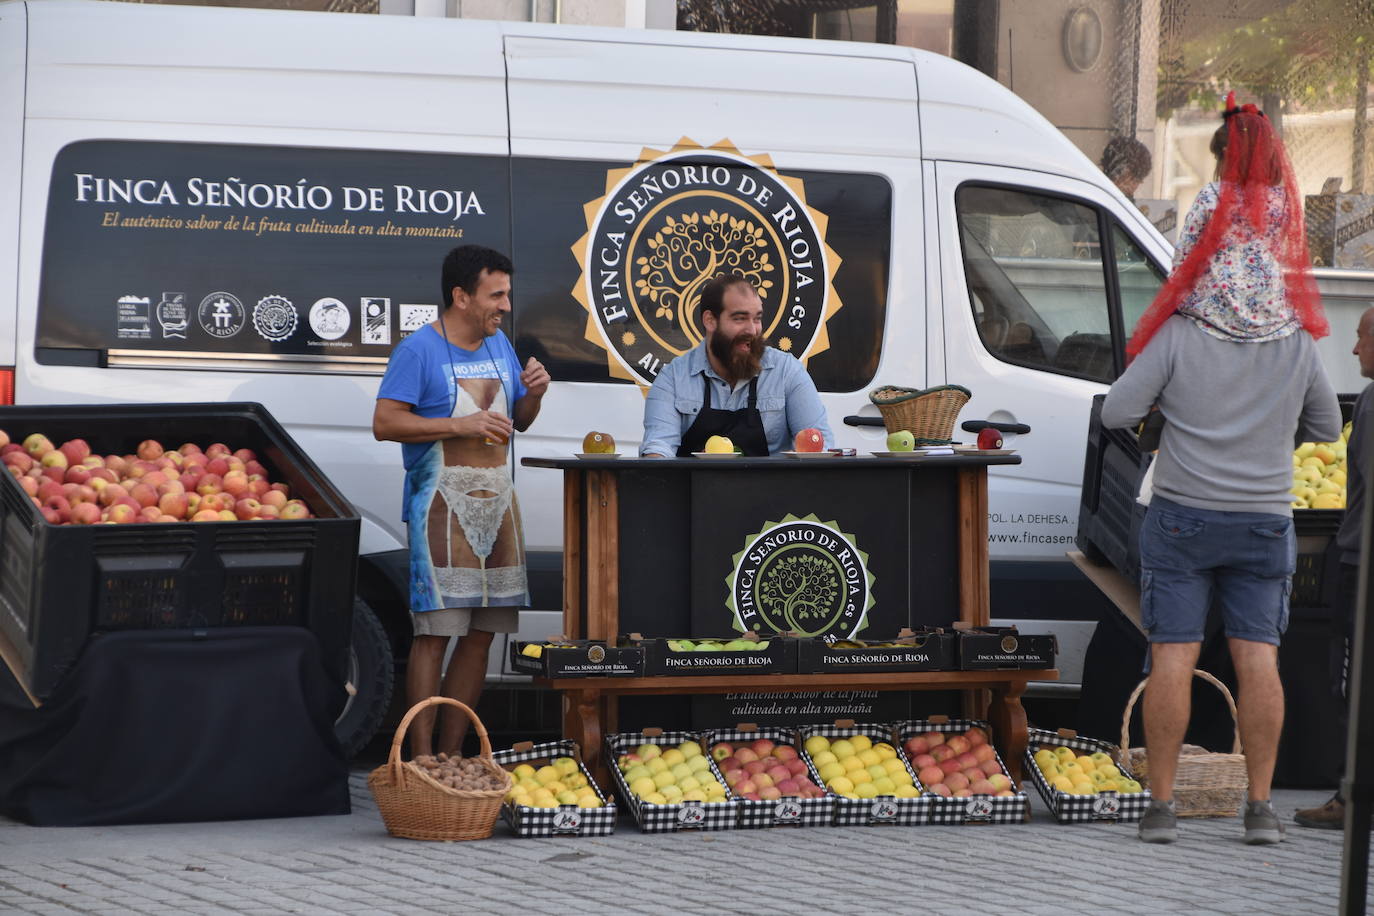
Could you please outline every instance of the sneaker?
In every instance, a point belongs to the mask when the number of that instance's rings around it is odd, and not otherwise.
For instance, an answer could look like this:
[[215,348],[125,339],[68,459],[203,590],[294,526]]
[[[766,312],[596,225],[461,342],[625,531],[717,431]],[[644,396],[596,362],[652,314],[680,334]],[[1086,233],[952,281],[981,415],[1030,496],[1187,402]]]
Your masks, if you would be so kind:
[[1178,834],[1174,800],[1165,801],[1153,799],[1138,825],[1138,835],[1141,840],[1148,843],[1171,843],[1176,841]]
[[1343,800],[1338,793],[1319,807],[1298,810],[1294,816],[1294,821],[1299,825],[1307,828],[1340,830],[1344,828],[1345,812]]
[[1263,801],[1247,801],[1244,811],[1244,842],[1251,845],[1270,844],[1277,844],[1283,839],[1284,829],[1269,800]]

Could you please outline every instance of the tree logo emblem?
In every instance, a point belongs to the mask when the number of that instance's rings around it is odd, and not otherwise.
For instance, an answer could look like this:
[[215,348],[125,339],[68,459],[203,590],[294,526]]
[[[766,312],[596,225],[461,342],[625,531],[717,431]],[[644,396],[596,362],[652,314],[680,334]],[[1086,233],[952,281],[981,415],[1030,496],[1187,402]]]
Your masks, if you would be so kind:
[[780,522],[767,522],[758,533],[747,538],[744,549],[732,556],[733,569],[725,579],[728,591],[727,605],[733,616],[732,626],[741,631],[791,631],[806,636],[834,635],[838,638],[852,638],[867,626],[867,613],[874,603],[872,591],[875,578],[867,567],[868,554],[858,548],[853,535],[843,532],[835,521],[823,522],[813,513],[800,518],[789,513]]
[[767,154],[747,158],[726,139],[707,149],[685,137],[669,152],[645,148],[633,167],[608,171],[605,195],[586,204],[587,232],[572,248],[583,270],[573,295],[587,312],[585,338],[607,351],[609,375],[649,386],[665,363],[699,345],[705,333],[699,309],[701,287],[720,274],[741,274],[755,285],[764,306],[764,341],[803,361],[829,348],[826,322],[842,305],[831,283],[841,259],[825,242],[827,217],[807,205],[803,181],[777,172]]

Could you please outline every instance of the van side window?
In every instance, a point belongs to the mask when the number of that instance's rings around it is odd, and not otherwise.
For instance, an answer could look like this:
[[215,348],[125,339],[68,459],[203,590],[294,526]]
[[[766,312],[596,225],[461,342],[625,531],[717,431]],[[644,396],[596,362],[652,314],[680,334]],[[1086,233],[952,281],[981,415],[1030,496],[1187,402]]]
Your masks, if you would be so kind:
[[1130,236],[1125,233],[1119,225],[1113,222],[1112,230],[1114,261],[1121,301],[1122,321],[1125,339],[1129,340],[1142,314],[1151,303],[1165,280],[1165,273],[1150,260]]
[[1097,211],[1083,203],[1042,193],[966,184],[955,193],[966,277],[977,328],[984,345],[993,356],[1018,365],[1105,382],[1115,379],[1109,296],[1104,273]]

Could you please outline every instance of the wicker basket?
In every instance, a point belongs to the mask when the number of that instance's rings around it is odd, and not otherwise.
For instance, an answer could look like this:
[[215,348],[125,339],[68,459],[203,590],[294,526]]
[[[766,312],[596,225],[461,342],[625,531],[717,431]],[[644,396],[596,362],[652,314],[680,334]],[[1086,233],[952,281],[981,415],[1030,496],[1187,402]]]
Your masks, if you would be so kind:
[[[1179,817],[1222,817],[1237,816],[1245,801],[1248,782],[1245,757],[1241,750],[1238,726],[1231,753],[1216,753],[1191,745],[1184,745],[1180,752],[1174,784],[1175,811]],[[1145,748],[1130,748],[1125,764],[1143,784],[1148,785],[1149,768]],[[1123,715],[1122,732],[1119,748],[1127,748],[1129,743],[1129,724],[1133,709],[1149,678],[1138,685],[1130,696]],[[1195,668],[1194,675],[1212,684],[1222,693],[1234,721],[1237,713],[1233,698],[1226,686],[1209,673]]]
[[[386,764],[369,773],[368,782],[388,832],[393,836],[424,840],[455,841],[479,839],[490,836],[512,781],[510,773],[494,762],[487,731],[473,710],[461,702],[443,697],[431,697],[414,705],[398,725]],[[494,790],[458,790],[440,784],[412,762],[401,762],[401,744],[411,722],[423,710],[435,705],[452,705],[463,711],[473,723],[480,740],[480,762],[503,779],[502,788]]]
[[920,390],[885,384],[869,392],[869,399],[879,410],[888,434],[904,430],[911,432],[918,445],[945,445],[951,443],[955,420],[960,410],[972,395],[969,390],[957,385],[946,385]]

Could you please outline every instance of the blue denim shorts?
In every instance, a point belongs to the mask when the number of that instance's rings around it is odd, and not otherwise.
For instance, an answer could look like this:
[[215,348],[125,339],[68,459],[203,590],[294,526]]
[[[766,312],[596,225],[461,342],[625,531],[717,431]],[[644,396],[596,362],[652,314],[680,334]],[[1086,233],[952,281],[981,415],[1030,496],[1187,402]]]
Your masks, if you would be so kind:
[[1173,643],[1202,642],[1209,607],[1215,598],[1221,611],[1227,637],[1277,645],[1288,624],[1291,581],[1296,562],[1296,544],[1292,518],[1275,514],[1231,512],[1186,507],[1155,495],[1142,523],[1140,537],[1142,623],[1151,642]]

